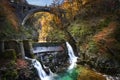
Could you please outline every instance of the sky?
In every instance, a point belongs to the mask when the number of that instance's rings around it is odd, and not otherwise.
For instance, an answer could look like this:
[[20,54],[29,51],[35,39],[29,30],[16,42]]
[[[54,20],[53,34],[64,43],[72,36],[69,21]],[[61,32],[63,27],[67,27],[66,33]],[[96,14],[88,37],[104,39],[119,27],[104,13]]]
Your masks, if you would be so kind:
[[47,5],[47,6],[51,5],[52,2],[53,4],[53,0],[27,0],[28,3],[34,5],[44,6]]

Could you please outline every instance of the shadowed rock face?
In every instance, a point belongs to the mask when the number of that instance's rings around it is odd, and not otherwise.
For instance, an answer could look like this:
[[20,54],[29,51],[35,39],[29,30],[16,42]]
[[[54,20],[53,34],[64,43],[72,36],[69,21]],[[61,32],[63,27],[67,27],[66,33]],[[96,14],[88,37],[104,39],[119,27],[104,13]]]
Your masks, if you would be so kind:
[[66,70],[69,63],[68,62],[68,55],[66,53],[62,52],[54,52],[52,53],[42,53],[37,55],[38,58],[41,62],[43,64],[47,67],[49,67],[52,71],[53,72],[61,72],[65,70],[65,68]]

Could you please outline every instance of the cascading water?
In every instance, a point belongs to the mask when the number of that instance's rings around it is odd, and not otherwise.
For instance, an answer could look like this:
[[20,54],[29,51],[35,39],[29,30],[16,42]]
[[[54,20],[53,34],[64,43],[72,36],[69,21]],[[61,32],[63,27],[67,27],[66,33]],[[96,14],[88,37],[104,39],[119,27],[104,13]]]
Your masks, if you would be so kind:
[[[65,73],[65,76],[63,76],[62,77],[53,73],[52,73],[52,71],[49,69],[49,73],[51,73],[48,75],[48,74],[47,75],[43,68],[41,64],[38,60],[35,59],[31,59],[31,58],[25,57],[25,59],[31,60],[33,65],[37,69],[39,77],[41,80],[66,80],[66,78],[67,78],[67,80],[68,80],[68,78],[71,80],[73,80],[73,79],[71,79],[71,77],[68,77],[66,74],[69,74],[69,70],[72,70],[76,66],[77,58],[74,54],[73,50],[71,46],[68,42],[66,42],[67,48],[68,48],[69,62],[70,62],[70,66],[68,67],[68,72],[67,73]],[[44,65],[43,65],[44,66]],[[66,76],[67,76],[67,77]]]
[[[45,68],[44,64],[43,66],[42,66],[40,62],[38,60],[29,58],[27,57],[24,58],[30,60],[31,60],[33,65],[36,69],[38,71],[38,75],[41,80],[76,80],[75,77],[73,77],[71,76],[76,74],[77,75],[77,73],[75,71],[74,67],[76,66],[77,58],[74,54],[73,50],[71,46],[67,41],[66,44],[68,51],[70,66],[68,68],[67,72],[65,72],[61,74],[57,75],[53,73],[52,72],[49,68],[49,75],[44,71],[43,67]],[[120,78],[118,77],[114,77],[106,75],[102,75],[106,77],[106,80],[120,80]]]
[[29,58],[27,57],[25,57],[25,59],[33,61],[32,62],[33,66],[37,69],[39,78],[42,80],[51,80],[51,77],[53,76],[53,72],[52,74],[51,70],[48,70],[51,72],[49,73],[51,74],[47,75],[43,68],[41,64],[38,60]]
[[44,80],[45,77],[46,79],[47,74],[46,73],[43,69],[41,64],[40,63],[40,62],[35,59],[34,60],[33,58],[32,63],[37,70],[40,78],[42,79],[40,80]]
[[71,46],[67,41],[66,43],[68,51],[69,58],[70,66],[69,65],[68,70],[72,69],[76,66],[77,58],[74,54],[73,50]]

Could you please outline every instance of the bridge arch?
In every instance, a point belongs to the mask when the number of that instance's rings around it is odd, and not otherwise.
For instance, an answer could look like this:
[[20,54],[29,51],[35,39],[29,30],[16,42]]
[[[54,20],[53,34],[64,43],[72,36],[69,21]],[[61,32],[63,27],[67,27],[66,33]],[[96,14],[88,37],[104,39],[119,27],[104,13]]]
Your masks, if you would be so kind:
[[[25,23],[30,17],[31,16],[36,13],[39,12],[47,12],[56,16],[60,18],[61,20],[62,16],[60,12],[60,14],[58,14],[52,9],[54,8],[49,7],[38,7],[37,9],[33,9],[27,12],[27,13],[24,17],[22,21],[22,25],[26,24]],[[63,10],[59,10],[59,12],[61,11]]]
[[[35,13],[40,12],[47,12],[54,15],[60,19],[62,22],[63,17],[65,17],[65,13],[64,9],[56,8],[58,6],[52,5],[48,7],[46,6],[39,6],[28,4],[26,0],[10,0],[11,7],[12,6],[15,10],[16,16],[17,16],[21,25],[24,25],[25,23],[29,18],[29,17]],[[18,1],[20,2],[15,2]]]
[[49,12],[49,14],[51,9],[49,8],[36,8],[38,9],[34,9],[27,12],[27,13],[24,17],[22,21],[22,25],[26,24],[25,23],[29,18],[31,16],[35,13],[40,12]]

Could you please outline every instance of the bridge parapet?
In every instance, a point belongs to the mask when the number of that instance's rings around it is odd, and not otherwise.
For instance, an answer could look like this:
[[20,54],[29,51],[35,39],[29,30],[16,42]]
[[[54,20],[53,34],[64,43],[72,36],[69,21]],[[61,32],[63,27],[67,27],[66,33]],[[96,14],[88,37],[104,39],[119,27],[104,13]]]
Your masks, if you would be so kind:
[[65,51],[63,52],[67,53],[67,48],[65,42],[61,42],[57,43],[33,43],[33,53],[36,54],[42,53],[53,52],[60,52]]
[[25,0],[8,0],[12,3],[18,3],[27,4],[29,3]]
[[64,14],[65,17],[65,12],[61,9],[52,7],[50,6],[51,7],[43,6],[38,6],[29,4],[26,2],[25,1],[27,0],[23,0],[23,2],[15,2],[15,0],[10,0],[11,7],[12,6],[15,10],[15,12],[19,20],[20,24],[24,25],[27,19],[32,15],[37,12],[48,12],[57,16],[58,16],[61,20]]

